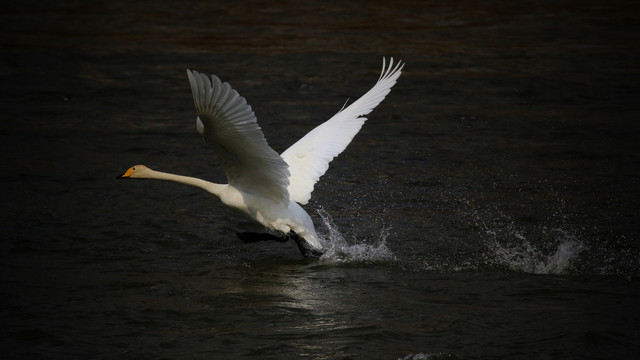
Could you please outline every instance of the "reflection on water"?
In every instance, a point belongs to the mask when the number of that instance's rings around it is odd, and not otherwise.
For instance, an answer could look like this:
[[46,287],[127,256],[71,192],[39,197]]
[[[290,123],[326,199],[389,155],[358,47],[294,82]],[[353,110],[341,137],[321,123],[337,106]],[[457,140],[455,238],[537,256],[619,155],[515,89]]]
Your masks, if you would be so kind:
[[[0,340],[3,357],[19,359],[50,358],[375,358],[404,359],[638,358],[637,280],[640,269],[638,238],[638,48],[635,4],[625,2],[543,1],[533,5],[498,1],[360,3],[329,2],[288,5],[247,1],[221,4],[181,1],[131,2],[6,3],[1,16],[6,35],[0,39],[0,101],[5,121],[0,122],[0,145],[3,155],[0,231],[0,300],[3,323]],[[195,132],[193,104],[184,69],[218,74],[249,100],[271,145],[279,152],[374,84],[383,54],[408,63],[397,85],[316,187],[307,209],[333,250],[323,260],[302,260],[294,243],[242,244],[233,233],[253,226],[198,189],[157,182],[119,182],[112,179],[131,164],[146,163],[152,168],[224,182],[217,160]]]

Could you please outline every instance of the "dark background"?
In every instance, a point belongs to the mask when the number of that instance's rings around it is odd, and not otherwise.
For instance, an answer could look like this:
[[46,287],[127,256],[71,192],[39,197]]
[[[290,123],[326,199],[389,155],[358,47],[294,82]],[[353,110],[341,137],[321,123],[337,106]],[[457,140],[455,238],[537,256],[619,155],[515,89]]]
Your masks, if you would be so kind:
[[[382,55],[404,60],[407,65],[396,87],[317,186],[310,208],[326,208],[345,235],[375,242],[382,228],[391,228],[387,244],[404,270],[431,273],[486,270],[536,272],[526,261],[550,261],[563,244],[572,244],[571,263],[558,272],[580,277],[617,276],[629,282],[620,292],[635,289],[640,267],[638,239],[640,47],[639,4],[634,1],[542,1],[530,3],[494,0],[453,2],[433,1],[282,2],[252,1],[221,2],[179,1],[25,1],[3,4],[0,13],[0,128],[2,199],[0,270],[4,346],[16,356],[48,358],[47,354],[103,354],[127,342],[107,339],[104,350],[93,340],[74,342],[84,333],[110,333],[103,328],[89,326],[92,315],[119,318],[117,301],[104,295],[122,283],[131,294],[145,290],[139,271],[158,281],[190,262],[195,269],[202,259],[234,267],[272,257],[274,262],[299,261],[295,246],[244,247],[232,236],[239,220],[196,190],[155,183],[121,183],[112,178],[138,162],[162,170],[224,182],[222,170],[195,131],[195,116],[185,68],[219,75],[249,100],[270,143],[278,152],[368,89],[378,76]],[[621,332],[619,351],[638,330],[634,321]],[[101,300],[117,309],[101,312],[85,304]]]

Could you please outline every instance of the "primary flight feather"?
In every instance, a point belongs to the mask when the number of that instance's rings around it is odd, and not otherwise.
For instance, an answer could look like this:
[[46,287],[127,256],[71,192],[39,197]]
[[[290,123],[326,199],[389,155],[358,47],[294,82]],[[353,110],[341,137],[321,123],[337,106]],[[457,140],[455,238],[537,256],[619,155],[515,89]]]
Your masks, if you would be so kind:
[[310,217],[299,204],[307,204],[316,182],[326,171],[330,162],[346,148],[366,120],[364,116],[368,114],[384,99],[396,82],[404,65],[401,61],[395,64],[392,57],[388,63],[383,59],[382,72],[376,84],[366,93],[352,104],[342,109],[330,119],[312,130],[280,155],[269,146],[250,106],[231,86],[214,75],[210,77],[195,71],[187,70],[197,115],[196,128],[217,154],[226,174],[228,184],[217,184],[195,178],[155,171],[139,164],[128,169],[120,178],[151,178],[174,181],[203,188],[219,197],[223,203],[241,211],[267,228],[294,239],[304,256],[320,256],[324,250]]

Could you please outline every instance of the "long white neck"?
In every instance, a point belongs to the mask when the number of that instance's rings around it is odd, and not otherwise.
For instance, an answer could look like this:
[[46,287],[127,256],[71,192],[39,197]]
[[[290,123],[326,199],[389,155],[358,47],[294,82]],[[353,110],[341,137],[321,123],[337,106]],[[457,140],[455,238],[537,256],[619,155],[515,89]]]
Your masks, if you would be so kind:
[[220,184],[214,183],[197,178],[179,175],[147,169],[142,177],[147,178],[171,181],[193,186],[201,188],[219,197],[220,197],[223,191],[227,188],[228,184]]

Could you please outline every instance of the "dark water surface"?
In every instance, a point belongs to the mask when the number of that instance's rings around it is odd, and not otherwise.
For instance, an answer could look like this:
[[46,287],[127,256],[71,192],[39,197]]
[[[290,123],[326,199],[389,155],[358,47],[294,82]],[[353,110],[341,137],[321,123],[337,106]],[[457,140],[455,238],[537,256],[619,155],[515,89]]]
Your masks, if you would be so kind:
[[[640,357],[640,292],[639,203],[640,33],[637,2],[541,1],[529,6],[497,1],[474,1],[273,3],[242,0],[233,4],[209,2],[22,2],[4,6],[0,14],[0,81],[3,208],[0,224],[1,358],[6,359],[231,359],[246,358],[369,359],[630,359]],[[333,251],[322,260],[303,260],[293,243],[242,244],[233,233],[253,226],[203,191],[165,182],[113,180],[128,166],[141,163],[166,171],[225,182],[216,158],[195,132],[195,114],[185,68],[219,75],[249,100],[271,145],[279,152],[370,88],[377,79],[383,54],[408,63],[395,88],[316,187],[307,209]]]

